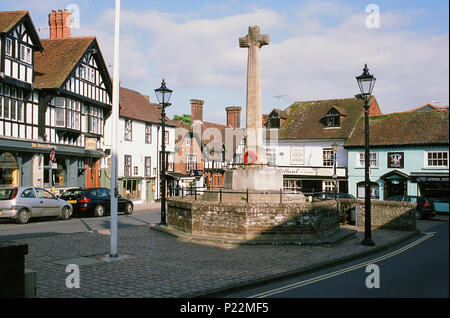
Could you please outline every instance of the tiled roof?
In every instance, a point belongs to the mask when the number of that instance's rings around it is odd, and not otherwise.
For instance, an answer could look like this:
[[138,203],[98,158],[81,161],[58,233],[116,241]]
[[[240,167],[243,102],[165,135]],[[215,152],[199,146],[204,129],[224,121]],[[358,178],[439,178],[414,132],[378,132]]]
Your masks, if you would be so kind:
[[[364,104],[363,100],[352,98],[338,99],[300,102],[295,102],[284,111],[288,113],[288,117],[280,130],[280,139],[345,139],[349,137],[359,120],[364,115]],[[336,108],[342,114],[346,116],[341,116],[339,128],[328,128],[325,119],[328,112],[332,107]],[[382,115],[375,98],[373,98],[370,108],[370,114],[377,115]]]
[[60,88],[78,62],[95,39],[95,37],[71,37],[73,38],[61,39],[47,39],[41,40],[44,50],[42,53],[36,52],[34,59],[35,64],[34,68],[35,74],[34,84],[36,89],[51,88]]
[[30,32],[28,33],[32,40],[34,44],[34,49],[42,51],[43,48],[38,34],[32,21],[28,11],[25,10],[21,11],[8,11],[0,12],[0,33],[5,33],[9,32],[12,28],[20,22],[23,21],[23,22]]
[[[149,98],[143,95],[136,91],[131,90],[126,88],[120,87],[119,100],[120,98],[120,116],[145,122],[160,124],[161,122],[161,112],[157,106],[157,105],[150,102]],[[177,126],[177,123],[166,116],[166,125],[171,126]]]
[[[429,144],[449,144],[449,113],[445,111],[428,111],[426,112],[409,112],[388,114],[379,116],[371,116],[369,121],[370,135],[370,146],[391,146],[406,145]],[[364,120],[361,120],[350,137],[345,144],[346,147],[364,147]]]
[[437,110],[441,110],[441,108],[439,106],[431,104],[425,104],[421,106],[419,106],[417,107],[407,111],[407,112],[418,111],[424,111]]
[[195,125],[201,125],[202,141],[204,143],[209,143],[212,139],[213,141],[213,136],[211,136],[211,138],[207,140],[205,139],[204,141],[203,137],[205,130],[209,129],[211,128],[210,132],[213,132],[213,129],[217,129],[221,133],[222,141],[223,145],[225,142],[225,129],[227,128],[231,128],[231,126],[224,125],[205,121],[201,121],[203,122],[196,122],[192,125],[194,133],[195,131],[196,133]]
[[11,30],[11,28],[15,26],[24,16],[28,14],[28,11],[7,11],[3,12],[0,12],[0,33],[5,33]]

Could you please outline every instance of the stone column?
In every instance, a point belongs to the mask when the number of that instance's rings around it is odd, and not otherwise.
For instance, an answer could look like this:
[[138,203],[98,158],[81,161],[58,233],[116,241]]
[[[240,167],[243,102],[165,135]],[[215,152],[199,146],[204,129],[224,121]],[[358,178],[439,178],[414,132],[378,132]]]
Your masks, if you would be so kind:
[[258,157],[257,164],[266,164],[265,153],[263,152],[262,119],[261,79],[260,68],[260,48],[265,45],[269,45],[269,35],[265,34],[261,35],[259,26],[250,26],[248,35],[239,39],[239,44],[241,48],[248,48],[247,88],[246,103],[246,118],[247,140],[247,150],[255,152]]

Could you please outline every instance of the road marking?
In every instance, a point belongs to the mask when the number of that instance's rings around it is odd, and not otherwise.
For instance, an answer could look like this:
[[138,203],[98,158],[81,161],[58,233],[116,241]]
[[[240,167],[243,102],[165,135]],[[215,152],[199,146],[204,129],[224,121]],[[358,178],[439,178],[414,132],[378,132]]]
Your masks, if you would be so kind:
[[424,232],[425,236],[399,249],[377,258],[349,267],[333,272],[299,282],[288,285],[268,291],[258,294],[247,297],[250,298],[263,298],[267,297],[300,287],[333,277],[367,266],[367,265],[376,263],[386,259],[390,258],[399,254],[411,248],[432,237],[437,232]]

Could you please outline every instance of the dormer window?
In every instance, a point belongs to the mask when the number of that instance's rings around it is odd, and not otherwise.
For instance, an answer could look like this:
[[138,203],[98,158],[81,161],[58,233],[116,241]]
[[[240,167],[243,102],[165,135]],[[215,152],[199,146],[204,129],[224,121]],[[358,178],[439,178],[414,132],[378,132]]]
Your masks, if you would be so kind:
[[324,119],[324,122],[322,121],[328,129],[329,128],[340,128],[341,124],[341,117],[345,116],[346,115],[343,109],[339,107],[335,106],[332,106],[327,113]]
[[269,118],[268,122],[269,126],[268,128],[278,128],[279,130],[280,126],[280,118],[276,118],[277,117],[273,118]]
[[341,115],[337,114],[330,113],[326,115],[327,121],[327,126],[330,127],[339,127],[340,125],[340,116]]

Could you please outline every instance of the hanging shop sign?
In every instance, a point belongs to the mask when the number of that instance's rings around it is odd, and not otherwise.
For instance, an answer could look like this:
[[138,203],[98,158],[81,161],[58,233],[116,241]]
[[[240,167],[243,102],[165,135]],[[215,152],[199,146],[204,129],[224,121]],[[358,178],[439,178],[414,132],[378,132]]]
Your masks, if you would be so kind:
[[390,168],[404,168],[404,152],[388,152],[387,155],[387,167]]

